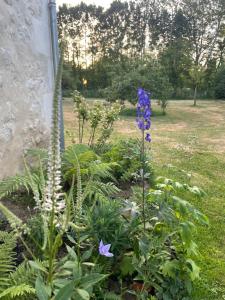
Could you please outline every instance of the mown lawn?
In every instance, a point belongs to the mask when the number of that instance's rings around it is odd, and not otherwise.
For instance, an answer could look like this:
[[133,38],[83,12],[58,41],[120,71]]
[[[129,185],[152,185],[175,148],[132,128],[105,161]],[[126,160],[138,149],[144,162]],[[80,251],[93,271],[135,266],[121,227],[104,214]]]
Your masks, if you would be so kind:
[[[199,101],[198,107],[193,107],[192,102],[186,101],[171,101],[169,105],[167,115],[163,116],[159,115],[152,117],[152,142],[151,144],[153,164],[157,175],[172,177],[182,181],[183,173],[178,170],[184,170],[192,174],[191,183],[203,188],[206,192],[207,196],[201,200],[194,200],[197,207],[208,216],[211,225],[207,228],[199,227],[197,237],[201,255],[199,255],[198,259],[201,270],[201,280],[196,284],[194,300],[220,300],[225,299],[225,102],[211,101]],[[136,126],[134,117],[121,117],[116,124],[113,139],[137,137],[139,133]],[[77,126],[73,112],[73,104],[69,101],[65,101],[64,106],[65,130],[71,133],[66,135],[66,144],[71,143],[71,138],[76,140],[77,134]],[[157,105],[153,103],[153,109],[156,111],[160,110]],[[169,164],[175,167],[170,168],[165,166]]]

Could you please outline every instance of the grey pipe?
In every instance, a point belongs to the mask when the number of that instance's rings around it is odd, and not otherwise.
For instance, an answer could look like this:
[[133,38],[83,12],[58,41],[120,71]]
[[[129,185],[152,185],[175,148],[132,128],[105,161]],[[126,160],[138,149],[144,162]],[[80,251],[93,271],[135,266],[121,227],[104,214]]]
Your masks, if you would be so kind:
[[[59,48],[58,39],[57,20],[56,5],[55,0],[49,0],[49,4],[48,5],[49,9],[50,21],[51,35],[52,53],[53,59],[54,75],[56,78],[57,68],[58,70],[59,56]],[[64,132],[63,109],[62,100],[62,95],[60,95],[59,101],[60,121],[60,148],[62,152],[65,149]]]

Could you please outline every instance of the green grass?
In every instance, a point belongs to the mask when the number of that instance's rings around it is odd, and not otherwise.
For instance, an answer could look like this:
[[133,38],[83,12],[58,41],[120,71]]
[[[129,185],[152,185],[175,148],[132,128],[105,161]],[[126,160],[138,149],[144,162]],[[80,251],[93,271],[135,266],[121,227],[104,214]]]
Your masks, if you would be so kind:
[[[201,280],[196,283],[194,296],[193,300],[220,300],[225,299],[225,141],[224,137],[225,127],[225,102],[205,101],[199,101],[199,107],[192,107],[192,101],[183,101],[179,100],[170,102],[166,116],[161,116],[159,108],[156,104],[152,105],[156,115],[152,120],[152,141],[151,145],[153,162],[157,175],[172,177],[182,181],[183,173],[178,170],[184,170],[192,174],[191,183],[203,188],[206,192],[207,196],[201,200],[192,200],[197,207],[208,216],[210,223],[209,228],[199,227],[196,237],[201,254],[198,258],[198,262],[201,268]],[[128,113],[122,117],[116,124],[113,139],[134,137],[139,135],[135,122],[135,117],[130,115],[128,106]],[[65,119],[66,129],[74,133],[75,138],[77,135],[77,128],[72,111],[72,104],[69,102],[65,102]],[[169,163],[177,168],[169,168],[165,167]],[[70,143],[70,138],[67,136],[67,143]]]

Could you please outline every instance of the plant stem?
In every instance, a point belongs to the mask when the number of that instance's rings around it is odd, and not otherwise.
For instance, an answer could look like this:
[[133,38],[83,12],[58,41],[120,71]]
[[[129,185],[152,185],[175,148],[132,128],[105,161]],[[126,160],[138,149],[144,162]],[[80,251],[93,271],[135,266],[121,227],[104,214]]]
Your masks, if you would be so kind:
[[27,251],[29,253],[33,260],[36,260],[36,258],[32,252],[27,244],[22,237],[22,235],[18,236],[20,237],[20,239]]
[[93,134],[93,130],[95,129],[92,128],[89,140],[88,144],[90,147],[92,138]]
[[145,199],[146,201],[145,196],[145,154],[144,156],[145,152],[145,133],[143,129],[142,132],[142,213],[143,217],[144,231],[146,230],[146,226],[145,209]]
[[81,142],[80,142],[82,145],[83,137],[84,125],[84,121],[85,121],[83,117],[82,121],[81,132],[81,140],[80,138]]
[[94,141],[95,135],[96,127],[94,127],[92,137],[90,146],[91,145],[92,146]]

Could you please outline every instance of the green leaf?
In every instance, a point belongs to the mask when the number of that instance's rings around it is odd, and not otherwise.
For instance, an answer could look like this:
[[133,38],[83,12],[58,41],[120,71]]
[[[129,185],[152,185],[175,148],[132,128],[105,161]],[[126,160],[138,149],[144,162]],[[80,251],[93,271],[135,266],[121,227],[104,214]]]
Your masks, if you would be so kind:
[[69,254],[76,262],[78,260],[77,255],[73,249],[67,245],[66,247]]
[[55,300],[60,300],[64,299],[67,300],[72,296],[74,288],[74,282],[72,281],[70,282],[66,285],[60,289],[55,298]]
[[170,277],[175,278],[176,274],[176,270],[180,269],[179,268],[179,262],[177,260],[173,260],[171,261],[166,261],[164,265],[162,267],[162,272],[165,276],[169,276]]
[[76,289],[77,294],[81,297],[82,300],[89,300],[90,298],[90,296],[88,292],[82,289]]
[[190,270],[191,270],[190,276],[192,280],[198,279],[199,277],[200,268],[198,267],[192,259],[187,259],[186,261]]
[[30,266],[34,269],[40,271],[45,272],[43,273],[47,274],[47,270],[46,269],[42,264],[41,262],[37,261],[29,261]]
[[36,294],[39,300],[48,300],[49,298],[48,291],[48,287],[46,286],[45,285],[42,278],[39,276],[36,280],[35,284]]
[[88,250],[83,253],[82,257],[82,261],[84,261],[88,260],[91,256],[93,249],[92,248]]
[[181,226],[180,232],[182,240],[185,245],[185,246],[189,246],[192,240],[192,234],[193,230],[195,227],[195,225],[191,222],[190,222],[186,221],[188,222],[183,222],[179,225]]
[[120,264],[120,269],[123,276],[132,275],[134,273],[135,269],[132,263],[132,257],[130,256],[124,256]]
[[17,286],[13,286],[6,289],[0,294],[0,298],[4,298],[5,300],[5,296],[8,296],[10,299],[15,298],[19,296],[24,296],[28,294],[35,294],[35,289],[34,289],[30,286],[26,284],[21,284]]
[[85,289],[87,289],[91,287],[100,281],[106,278],[106,275],[103,274],[93,273],[92,274],[84,276],[81,281],[80,286]]

